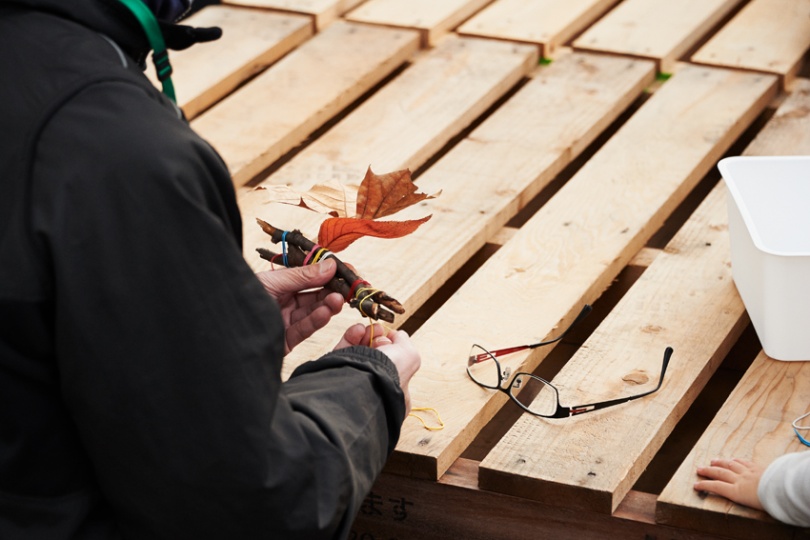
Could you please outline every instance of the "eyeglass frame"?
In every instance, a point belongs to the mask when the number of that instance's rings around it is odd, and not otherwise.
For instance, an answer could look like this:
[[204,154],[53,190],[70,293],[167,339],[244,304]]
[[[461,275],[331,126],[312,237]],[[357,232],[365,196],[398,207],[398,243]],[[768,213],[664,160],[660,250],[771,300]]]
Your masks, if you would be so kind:
[[[505,393],[519,406],[525,411],[533,415],[545,418],[565,418],[625,403],[651,394],[659,390],[662,385],[670,359],[674,351],[672,347],[666,347],[663,358],[661,372],[658,383],[654,389],[642,393],[610,400],[568,407],[561,406],[559,395],[559,390],[550,382],[536,375],[526,372],[518,372],[510,377],[509,367],[504,371],[496,356],[502,356],[521,351],[551,344],[561,340],[571,328],[591,312],[591,306],[586,304],[575,320],[560,335],[553,339],[537,343],[506,348],[490,351],[480,345],[474,344],[472,348],[476,347],[484,352],[484,354],[470,355],[468,359],[467,374],[475,383],[484,388],[498,390]],[[556,402],[556,409],[554,415],[543,415],[531,410],[527,406],[520,402],[512,392],[516,381],[523,375],[539,381],[554,391]],[[481,383],[470,373],[470,366],[489,359],[493,360],[497,366],[498,376],[498,384],[494,386]],[[505,389],[502,383],[509,378],[509,384]]]

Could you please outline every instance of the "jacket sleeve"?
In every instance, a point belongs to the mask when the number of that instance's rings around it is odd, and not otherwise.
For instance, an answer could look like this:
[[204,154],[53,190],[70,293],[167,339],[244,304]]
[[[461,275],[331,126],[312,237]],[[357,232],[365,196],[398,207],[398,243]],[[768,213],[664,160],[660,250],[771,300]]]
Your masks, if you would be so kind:
[[758,497],[766,512],[776,519],[784,523],[801,527],[810,527],[810,451],[786,454],[778,458],[767,467],[761,479],[758,488]]
[[283,326],[277,307],[243,259],[239,243],[241,224],[230,179],[220,158],[161,102],[133,84],[109,82],[88,87],[63,106],[42,130],[32,174],[32,229],[54,282],[54,328],[62,394],[91,459],[99,484],[126,538],[325,538],[347,535],[355,513],[397,441],[405,404],[392,362],[380,352],[359,346],[336,352],[301,367],[282,385]]

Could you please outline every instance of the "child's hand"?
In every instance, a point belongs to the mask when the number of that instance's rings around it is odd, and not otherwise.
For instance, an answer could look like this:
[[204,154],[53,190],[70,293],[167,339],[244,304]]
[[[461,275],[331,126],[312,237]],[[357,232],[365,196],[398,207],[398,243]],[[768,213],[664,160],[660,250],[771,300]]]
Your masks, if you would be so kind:
[[734,502],[760,510],[764,510],[757,495],[758,484],[766,467],[746,460],[735,458],[730,460],[716,459],[712,460],[709,467],[701,467],[697,468],[697,474],[709,479],[698,481],[694,486],[695,490],[719,495],[729,499]]

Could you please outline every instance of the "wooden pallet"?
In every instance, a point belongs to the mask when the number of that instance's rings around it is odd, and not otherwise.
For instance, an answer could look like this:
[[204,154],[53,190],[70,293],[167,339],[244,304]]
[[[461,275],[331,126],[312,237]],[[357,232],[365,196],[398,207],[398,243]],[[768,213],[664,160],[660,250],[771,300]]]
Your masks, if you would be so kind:
[[486,37],[518,42],[532,43],[541,47],[540,54],[545,58],[555,58],[559,47],[581,31],[616,4],[617,0],[500,0],[491,4],[457,28],[458,34]]
[[[178,91],[211,96],[191,124],[220,151],[233,175],[244,224],[244,257],[256,271],[272,267],[254,251],[256,247],[276,248],[254,222],[258,218],[314,237],[324,215],[274,201],[280,185],[302,191],[323,183],[358,184],[369,167],[379,174],[410,167],[420,191],[441,195],[396,215],[398,220],[433,215],[415,234],[396,240],[362,239],[340,255],[372,283],[399,298],[408,310],[395,323],[411,333],[424,361],[410,388],[413,405],[435,409],[445,426],[432,432],[415,416],[405,419],[399,444],[356,519],[352,538],[646,538],[701,539],[810,538],[810,534],[716,497],[701,498],[692,488],[696,467],[717,454],[769,462],[785,452],[801,450],[788,424],[808,407],[809,390],[805,363],[779,363],[763,355],[734,284],[730,263],[724,186],[714,165],[725,155],[810,154],[810,81],[801,70],[810,41],[803,23],[773,12],[780,0],[647,1],[627,0],[444,0],[440,2],[239,0],[252,8],[205,8],[199,19],[287,21],[287,33],[268,30],[259,45],[251,22],[234,33],[246,52],[216,74],[202,59],[176,58],[175,71],[187,70],[197,86],[177,77]],[[466,376],[466,360],[472,343],[498,348],[552,338],[571,322],[586,302],[595,310],[559,344],[503,358],[513,371],[532,371],[554,382],[564,404],[598,401],[635,393],[656,384],[665,346],[675,350],[661,390],[643,399],[569,419],[547,420],[525,414],[502,393],[480,388]],[[325,328],[286,357],[284,374],[331,349],[347,326],[361,319],[356,310],[346,309]],[[765,65],[718,60],[720,44],[770,52]],[[772,25],[780,26],[781,41],[765,37]],[[807,0],[791,0],[791,9],[803,10]],[[423,411],[423,421],[434,425],[439,419]]]

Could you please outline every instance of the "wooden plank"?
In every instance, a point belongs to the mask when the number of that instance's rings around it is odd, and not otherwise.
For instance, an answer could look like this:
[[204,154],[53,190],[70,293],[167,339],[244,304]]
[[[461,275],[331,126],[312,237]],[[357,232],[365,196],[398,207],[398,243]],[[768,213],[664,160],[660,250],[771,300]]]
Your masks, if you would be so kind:
[[[587,508],[611,514],[633,485],[713,373],[748,322],[731,277],[723,192],[711,194],[567,364],[553,380],[563,404],[572,405],[602,401],[641,392],[654,386],[661,369],[662,353],[667,345],[676,348],[663,387],[655,395],[633,403],[564,420],[543,420],[524,414],[481,463],[480,480],[482,488],[522,496],[572,508]],[[543,455],[533,456],[530,450],[542,441]]]
[[350,538],[368,540],[399,539],[443,540],[454,538],[469,540],[557,539],[572,538],[579,540],[653,539],[682,540],[724,540],[727,536],[702,534],[657,524],[651,519],[655,496],[633,491],[613,516],[567,509],[478,489],[477,484],[478,463],[463,458],[458,460],[438,482],[429,482],[382,473],[367,497],[353,525]]
[[485,8],[460,26],[457,30],[459,34],[538,44],[543,58],[553,58],[556,54],[557,48],[601,16],[617,2],[617,0],[498,0]]
[[[178,102],[187,118],[191,119],[229,93],[240,84],[271,64],[313,35],[311,25],[307,17],[215,5],[207,7],[191,16],[183,23],[197,27],[221,26],[223,33],[222,37],[215,42],[199,44],[181,51],[172,51],[170,55],[173,68],[172,79],[176,90]],[[152,63],[148,62],[147,74],[156,86],[160,87]]]
[[788,96],[780,105],[765,127],[752,142],[745,151],[745,155],[801,155],[810,154],[810,79],[802,78],[797,78]]
[[[413,336],[423,356],[422,368],[410,385],[413,403],[436,408],[445,420],[445,430],[427,433],[417,425],[406,422],[397,450],[388,464],[399,473],[436,478],[444,472],[507,399],[502,393],[481,389],[468,379],[464,368],[470,345],[476,343],[495,348],[540,340],[557,332],[552,329],[562,321],[571,321],[584,303],[594,301],[750,122],[763,110],[776,91],[775,77],[724,70],[686,66],[661,87],[538,213],[522,226],[518,234],[482,266]],[[513,370],[532,371],[549,351],[543,348],[534,350],[527,356],[515,355]],[[650,361],[659,361],[664,347],[656,348]],[[541,444],[546,455],[547,442]]]
[[[804,449],[790,427],[791,420],[805,412],[810,398],[810,365],[803,362],[794,363],[773,361],[761,354],[749,369],[659,497],[656,512],[658,521],[690,529],[709,531],[721,529],[741,538],[791,538],[795,529],[777,524],[763,513],[738,505],[719,497],[700,498],[693,488],[697,466],[706,464],[714,457],[739,457],[766,464],[785,453]],[[767,124],[745,151],[745,155],[800,155],[810,153],[810,80],[797,79],[793,92],[782,104]]]
[[618,6],[580,36],[572,43],[575,49],[607,52],[652,59],[658,62],[659,71],[667,73],[672,71],[676,62],[735,7],[740,4],[741,0],[682,0],[675,2],[668,0],[626,0]]
[[335,23],[192,122],[192,127],[220,151],[237,185],[246,183],[285,153],[300,143],[312,132],[406,61],[418,49],[418,36],[412,32],[344,23]]
[[285,184],[304,190],[316,183],[335,180],[345,184],[359,184],[370,165],[378,174],[405,168],[416,169],[518,82],[537,63],[537,52],[531,47],[470,38],[449,37],[439,47],[420,56],[414,64],[368,99],[357,109],[259,185],[274,185]]
[[308,15],[313,18],[316,29],[321,30],[336,20],[344,13],[362,2],[364,0],[222,0],[226,4],[239,5],[259,8],[279,10]]
[[[340,256],[363,270],[363,277],[402,300],[410,314],[425,301],[504,224],[560,171],[583,151],[614,119],[638,97],[655,74],[652,62],[589,55],[574,54],[563,58],[546,67],[447,154],[420,176],[417,183],[427,194],[442,190],[441,196],[402,218],[422,216],[431,210],[433,218],[412,235],[395,241],[366,238]],[[349,322],[357,320],[357,314],[352,310],[340,315],[335,321],[286,359],[284,364],[292,366],[302,358],[312,358],[329,349]],[[251,216],[290,216],[290,222],[299,228],[312,213],[276,204],[247,210],[246,222],[253,220]],[[253,224],[246,229],[246,245],[253,246],[268,242]],[[344,139],[343,148],[363,146]],[[316,232],[322,216],[309,227]],[[372,140],[394,136],[375,134]],[[407,126],[410,122],[399,120],[398,125]],[[582,106],[571,107],[572,100]]]
[[691,62],[754,70],[778,74],[782,77],[784,86],[789,86],[801,67],[805,53],[810,45],[810,0],[752,0],[724,27],[691,57]]
[[755,461],[766,465],[785,453],[801,451],[805,449],[794,433],[790,422],[805,412],[810,401],[810,364],[803,362],[781,362],[773,360],[760,353],[658,499],[656,515],[658,522],[682,528],[711,532],[721,531],[740,539],[767,539],[793,538],[795,528],[777,522],[762,512],[733,503],[721,497],[709,496],[702,499],[692,487],[697,480],[696,467],[708,465],[714,457],[738,457]]
[[484,6],[493,0],[410,0],[406,2],[399,0],[369,0],[346,15],[346,19],[352,21],[415,29],[420,30],[422,37],[422,45],[426,47],[435,45],[441,37]]

